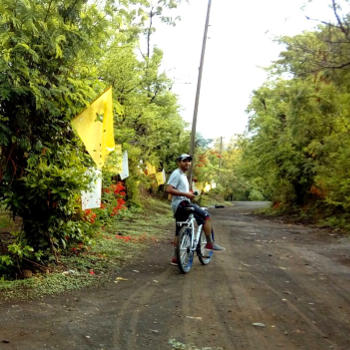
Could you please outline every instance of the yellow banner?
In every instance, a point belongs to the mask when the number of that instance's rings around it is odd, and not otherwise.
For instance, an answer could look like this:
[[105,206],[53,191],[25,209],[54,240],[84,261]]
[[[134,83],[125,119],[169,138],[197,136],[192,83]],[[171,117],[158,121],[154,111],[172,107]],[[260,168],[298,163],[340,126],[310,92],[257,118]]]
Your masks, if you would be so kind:
[[117,144],[114,149],[109,155],[104,165],[103,171],[104,170],[106,170],[111,173],[116,175],[121,173],[123,169],[122,163],[123,159],[122,146]]
[[148,161],[146,164],[147,175],[149,175],[156,174],[156,170],[155,166],[151,164]]
[[165,184],[165,173],[164,168],[162,172],[157,172],[156,174],[156,178],[158,186]]
[[108,154],[114,149],[115,145],[114,139],[113,118],[112,88],[110,87],[93,102],[91,104],[88,108],[72,120],[72,125],[83,142],[87,150],[99,169],[101,169]]

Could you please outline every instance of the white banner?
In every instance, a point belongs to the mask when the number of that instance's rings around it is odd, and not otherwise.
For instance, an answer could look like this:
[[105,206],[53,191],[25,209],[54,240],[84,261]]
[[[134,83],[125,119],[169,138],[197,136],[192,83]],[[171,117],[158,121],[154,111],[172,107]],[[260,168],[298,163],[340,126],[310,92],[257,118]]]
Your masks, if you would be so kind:
[[123,152],[122,167],[122,172],[120,174],[121,180],[123,180],[128,177],[129,177],[128,157],[128,155],[127,151],[125,151]]
[[82,208],[83,210],[96,208],[100,208],[101,204],[102,184],[102,174],[101,170],[94,168],[92,168],[87,171],[87,175],[93,175],[94,178],[90,184],[90,190],[88,191],[83,191],[81,192],[82,204]]

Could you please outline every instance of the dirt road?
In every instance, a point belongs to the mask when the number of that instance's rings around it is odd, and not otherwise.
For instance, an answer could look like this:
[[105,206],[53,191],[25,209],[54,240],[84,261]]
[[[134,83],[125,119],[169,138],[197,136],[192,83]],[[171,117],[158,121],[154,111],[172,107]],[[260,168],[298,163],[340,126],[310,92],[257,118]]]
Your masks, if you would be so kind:
[[188,275],[180,275],[176,267],[169,264],[172,247],[167,240],[152,248],[140,259],[117,275],[126,279],[97,290],[92,289],[37,301],[0,306],[0,349],[11,350],[77,349],[82,350],[197,349],[253,350],[294,349],[316,350],[329,349],[350,350],[350,240],[338,237],[327,231],[314,229],[300,225],[288,225],[250,215],[251,210],[262,204],[237,202],[233,208],[212,209],[218,242],[226,247],[226,252],[216,255],[208,266],[202,266],[196,259],[194,267]]

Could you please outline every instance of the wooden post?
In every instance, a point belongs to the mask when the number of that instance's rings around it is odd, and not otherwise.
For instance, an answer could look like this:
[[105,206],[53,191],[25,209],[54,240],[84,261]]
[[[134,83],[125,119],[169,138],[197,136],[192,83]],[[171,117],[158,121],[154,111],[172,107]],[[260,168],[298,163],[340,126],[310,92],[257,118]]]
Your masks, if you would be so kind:
[[193,159],[189,173],[189,180],[190,188],[192,189],[193,174],[193,170],[195,161],[195,143],[196,129],[198,109],[199,103],[201,84],[205,53],[206,45],[210,14],[211,0],[208,0],[208,5],[205,25],[203,39],[201,55],[199,70],[198,77],[196,94],[195,101],[193,118],[192,127],[191,138],[190,149],[190,153]]

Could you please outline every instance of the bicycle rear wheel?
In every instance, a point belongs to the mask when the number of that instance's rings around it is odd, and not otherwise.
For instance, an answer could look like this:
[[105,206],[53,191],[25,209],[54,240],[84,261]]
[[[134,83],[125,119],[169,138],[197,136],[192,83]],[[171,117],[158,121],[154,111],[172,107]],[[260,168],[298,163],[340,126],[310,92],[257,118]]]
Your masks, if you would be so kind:
[[193,253],[191,250],[191,230],[189,227],[185,226],[180,229],[178,237],[178,242],[176,251],[177,255],[178,265],[179,268],[182,273],[186,273],[189,272],[192,266],[193,260]]
[[210,263],[213,253],[213,251],[211,250],[207,250],[205,247],[207,243],[207,240],[204,232],[202,229],[200,236],[196,251],[197,251],[198,258],[201,263],[201,264],[206,265]]

